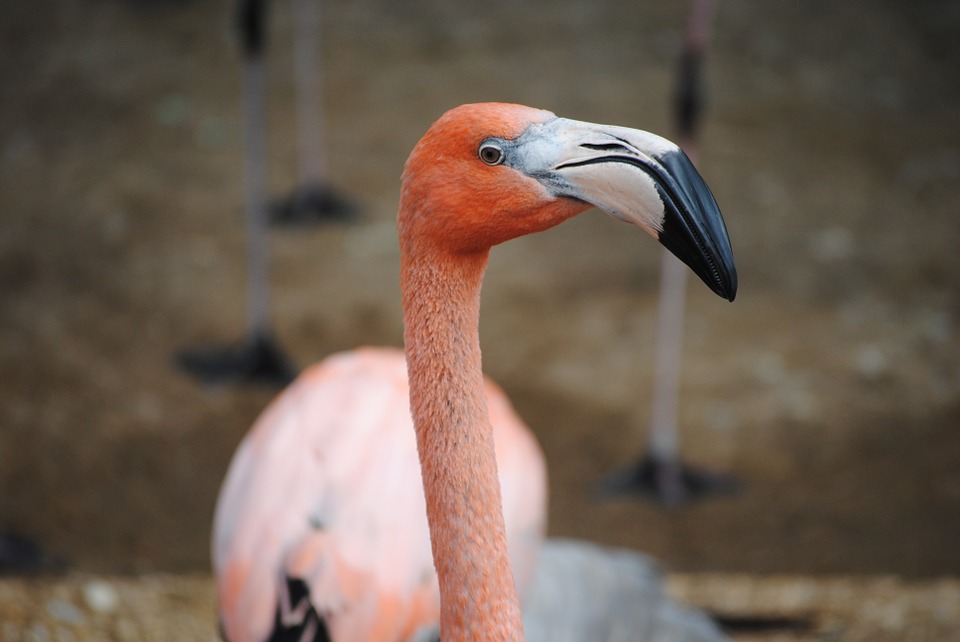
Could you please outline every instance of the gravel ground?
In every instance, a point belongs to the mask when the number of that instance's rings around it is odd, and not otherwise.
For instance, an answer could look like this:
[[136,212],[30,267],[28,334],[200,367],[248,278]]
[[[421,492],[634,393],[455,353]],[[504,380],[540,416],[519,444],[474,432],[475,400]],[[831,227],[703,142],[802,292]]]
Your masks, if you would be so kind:
[[[926,642],[960,640],[960,580],[910,582],[883,576],[818,578],[781,576],[762,577],[719,574],[675,574],[668,578],[668,589],[676,597],[705,608],[739,629],[732,631],[733,639],[752,642],[790,642],[813,641],[850,642]],[[212,580],[208,576],[152,574],[136,578],[72,574],[58,579],[11,579],[0,581],[0,642],[71,642],[113,640],[120,642],[216,641]]]

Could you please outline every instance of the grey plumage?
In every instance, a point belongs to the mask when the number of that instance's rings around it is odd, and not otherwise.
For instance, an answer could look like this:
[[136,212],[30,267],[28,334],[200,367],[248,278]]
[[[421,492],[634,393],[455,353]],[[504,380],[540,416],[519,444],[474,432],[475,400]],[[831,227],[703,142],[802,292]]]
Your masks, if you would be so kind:
[[[645,555],[624,549],[610,548],[575,540],[551,538],[543,546],[534,579],[523,601],[523,619],[527,642],[722,642],[729,640],[704,613],[676,602],[664,594],[662,574],[655,561]],[[420,631],[410,642],[437,642],[437,628]]]

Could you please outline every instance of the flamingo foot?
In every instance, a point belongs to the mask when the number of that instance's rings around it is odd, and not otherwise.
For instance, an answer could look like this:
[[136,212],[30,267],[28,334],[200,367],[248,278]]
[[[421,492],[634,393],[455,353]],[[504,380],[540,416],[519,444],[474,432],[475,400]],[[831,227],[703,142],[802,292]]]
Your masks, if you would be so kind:
[[275,225],[287,226],[313,224],[328,222],[345,222],[353,220],[359,215],[357,205],[326,184],[312,184],[297,189],[286,199],[271,205],[271,222]]
[[268,332],[253,335],[236,344],[203,347],[184,350],[177,355],[178,366],[205,384],[223,384],[233,382],[245,382],[272,385],[287,386],[297,375],[296,369]]
[[57,557],[48,555],[35,542],[20,535],[5,531],[0,531],[0,576],[19,574],[33,574],[43,572],[62,572],[66,565],[65,561]]
[[741,487],[741,482],[733,475],[686,465],[679,461],[662,459],[648,453],[644,455],[635,463],[609,476],[599,484],[598,493],[603,497],[608,499],[630,495],[645,495],[666,506],[675,507],[711,496],[736,493]]

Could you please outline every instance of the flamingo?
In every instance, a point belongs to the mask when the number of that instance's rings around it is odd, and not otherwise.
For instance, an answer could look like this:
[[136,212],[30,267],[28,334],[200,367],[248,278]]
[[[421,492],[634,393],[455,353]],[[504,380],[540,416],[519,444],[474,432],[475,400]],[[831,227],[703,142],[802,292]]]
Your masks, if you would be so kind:
[[[635,462],[601,482],[600,491],[607,496],[616,496],[639,491],[668,506],[675,506],[713,494],[728,493],[737,490],[740,484],[734,476],[685,464],[680,457],[678,417],[680,373],[687,270],[668,250],[663,250],[661,260],[660,298],[658,311],[654,387],[646,452]],[[697,136],[704,105],[701,68],[709,45],[711,25],[716,9],[716,0],[691,0],[689,17],[685,33],[674,103],[676,126],[681,149],[696,163],[697,157]]]
[[322,110],[323,100],[323,77],[319,43],[321,32],[320,0],[293,0],[294,20],[294,66],[296,93],[296,118],[298,137],[298,185],[290,196],[272,206],[271,221],[280,225],[290,224],[317,223],[332,220],[350,220],[358,214],[356,204],[333,187],[328,178],[326,155],[325,132]]
[[238,0],[235,24],[243,60],[242,97],[245,152],[244,161],[245,213],[247,238],[247,334],[237,342],[188,348],[179,352],[177,360],[181,368],[203,382],[217,384],[237,381],[287,385],[296,377],[297,368],[277,342],[270,320],[270,291],[268,233],[269,223],[287,224],[351,219],[356,213],[355,206],[330,186],[326,178],[322,117],[318,112],[322,85],[316,62],[320,18],[317,0],[295,0],[295,56],[297,127],[299,134],[298,165],[300,185],[289,197],[271,207],[268,203],[267,166],[266,73],[265,59],[268,0]]
[[270,318],[270,298],[267,185],[266,74],[264,55],[266,40],[266,0],[239,0],[235,25],[239,38],[243,60],[242,83],[242,104],[245,153],[243,170],[245,203],[247,276],[247,333],[239,342],[187,348],[180,351],[176,357],[180,368],[203,382],[217,384],[236,381],[245,381],[285,385],[294,379],[297,369],[276,341]]
[[[492,246],[521,235],[545,230],[594,206],[645,230],[690,266],[717,295],[733,300],[738,285],[728,238],[716,202],[690,161],[672,142],[643,131],[558,118],[549,112],[517,105],[486,103],[453,108],[434,123],[415,147],[404,168],[398,217],[406,368],[399,350],[366,348],[336,355],[309,369],[265,411],[236,452],[217,502],[212,548],[222,629],[230,642],[290,639],[335,641],[429,639],[438,620],[443,641],[524,639],[519,596],[525,592],[532,640],[597,639],[584,622],[610,626],[593,603],[614,592],[620,600],[616,615],[643,622],[644,630],[627,625],[606,639],[653,640],[687,612],[664,598],[646,560],[636,555],[561,540],[542,547],[547,489],[541,451],[500,390],[482,376],[478,326],[481,282]],[[708,623],[694,615],[687,626],[691,636],[672,635],[669,639],[722,639]],[[594,590],[597,580],[609,580],[603,593]]]

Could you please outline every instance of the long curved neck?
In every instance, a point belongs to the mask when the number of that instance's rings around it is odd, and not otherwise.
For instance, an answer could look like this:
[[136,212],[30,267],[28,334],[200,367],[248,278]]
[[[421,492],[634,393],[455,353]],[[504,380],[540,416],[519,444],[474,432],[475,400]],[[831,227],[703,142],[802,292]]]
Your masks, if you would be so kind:
[[434,558],[441,594],[441,639],[445,642],[489,641],[516,642],[523,639],[520,607],[509,562],[493,439],[483,383],[478,328],[481,284],[489,253],[450,256],[437,252],[403,253],[401,259],[401,282],[412,413],[417,437]]

